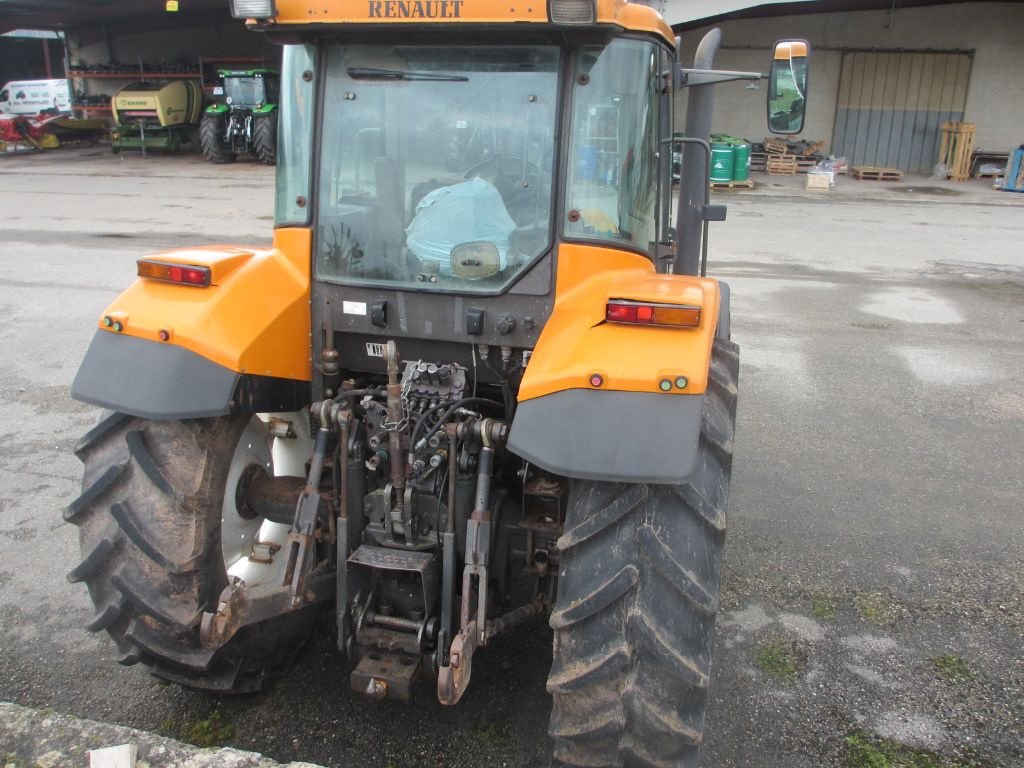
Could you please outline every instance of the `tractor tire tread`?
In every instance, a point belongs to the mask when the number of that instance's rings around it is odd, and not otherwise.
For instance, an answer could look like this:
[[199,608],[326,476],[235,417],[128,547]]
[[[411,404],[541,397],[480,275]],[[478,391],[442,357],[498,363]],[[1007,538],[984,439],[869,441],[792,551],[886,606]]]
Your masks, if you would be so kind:
[[607,649],[603,649],[585,658],[573,659],[571,664],[562,663],[556,658],[547,682],[547,691],[552,694],[563,694],[572,692],[593,684],[618,677],[626,668],[630,658],[627,644],[623,641]]
[[169,643],[165,634],[155,632],[143,620],[136,618],[130,622],[125,636],[144,653],[187,669],[201,672],[209,668],[215,652],[198,646],[190,647],[184,643],[173,639]]
[[267,115],[260,115],[255,118],[253,132],[253,149],[258,159],[263,163],[269,165],[275,165],[277,153],[277,124],[278,116],[275,111]]
[[729,340],[715,339],[696,462],[685,482],[674,486],[574,480],[567,511],[565,532],[558,542],[561,556],[558,595],[550,621],[555,633],[553,662],[547,686],[555,699],[548,731],[554,740],[554,758],[561,764],[591,768],[609,765],[628,768],[693,768],[698,761],[711,668],[711,644],[717,611],[737,399],[738,347]]
[[120,664],[144,663],[155,675],[196,688],[224,692],[258,691],[269,669],[289,658],[308,633],[314,614],[304,611],[278,620],[272,626],[259,624],[243,630],[224,647],[214,652],[202,647],[198,637],[202,611],[215,602],[227,583],[220,546],[221,499],[231,456],[249,416],[180,421],[151,421],[111,413],[79,442],[78,452],[85,464],[82,495],[64,513],[78,529],[82,559],[68,575],[68,581],[86,583],[95,609],[86,626],[92,632],[106,631],[117,647],[115,658]]
[[109,490],[125,471],[127,464],[123,462],[111,465],[105,469],[101,476],[87,487],[82,494],[67,506],[62,515],[65,522],[73,522],[74,518],[89,507],[101,496]]
[[198,625],[202,617],[203,607],[196,608],[192,605],[180,606],[169,600],[138,574],[129,573],[127,564],[119,567],[110,577],[111,582],[120,593],[135,609],[137,613],[149,616],[174,629],[186,630]]
[[128,446],[131,456],[153,485],[163,494],[173,498],[175,494],[174,490],[167,479],[157,466],[154,457],[146,445],[143,434],[140,430],[131,430],[126,433],[125,440]]
[[553,612],[550,618],[550,624],[553,628],[562,629],[581,621],[609,607],[612,603],[621,598],[639,582],[639,571],[634,565],[627,565],[589,594],[579,599],[565,609]]
[[132,417],[128,414],[114,411],[103,417],[97,424],[78,440],[73,452],[80,460],[84,460],[84,456],[87,451],[110,433],[118,428]]
[[196,571],[199,565],[194,558],[184,562],[178,562],[168,557],[153,544],[132,509],[130,502],[126,500],[122,502],[115,502],[110,507],[110,513],[127,538],[145,555],[159,566],[176,575],[184,575]]
[[84,628],[90,632],[99,632],[108,628],[119,620],[123,613],[126,601],[123,595],[115,594],[109,601],[98,607],[92,618],[86,623]]
[[89,550],[85,552],[79,564],[68,573],[66,577],[69,583],[79,583],[86,580],[104,564],[119,541],[119,536],[107,534],[101,537],[92,544]]
[[233,150],[221,139],[225,132],[224,118],[223,114],[204,114],[200,122],[199,139],[203,155],[214,164],[227,164],[235,162],[237,158]]
[[637,538],[640,549],[658,574],[688,600],[693,607],[708,615],[714,614],[717,610],[718,600],[715,595],[710,594],[694,573],[678,561],[668,544],[662,540],[652,526],[644,524],[637,530]]

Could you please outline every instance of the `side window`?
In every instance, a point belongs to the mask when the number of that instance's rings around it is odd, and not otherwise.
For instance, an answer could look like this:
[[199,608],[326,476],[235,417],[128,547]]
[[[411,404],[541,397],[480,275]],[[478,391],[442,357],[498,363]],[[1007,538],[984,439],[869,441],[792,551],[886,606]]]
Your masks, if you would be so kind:
[[581,49],[577,59],[572,116],[571,172],[567,187],[565,236],[626,243],[650,253],[657,238],[659,171],[659,73],[662,62],[659,45],[638,40],[616,39],[606,46]]
[[310,195],[311,151],[313,140],[314,77],[307,78],[306,73],[315,73],[315,47],[307,45],[290,45],[284,47],[281,83],[281,106],[279,120],[279,141],[277,161],[275,222],[277,226],[289,224],[306,224],[309,216],[308,200]]

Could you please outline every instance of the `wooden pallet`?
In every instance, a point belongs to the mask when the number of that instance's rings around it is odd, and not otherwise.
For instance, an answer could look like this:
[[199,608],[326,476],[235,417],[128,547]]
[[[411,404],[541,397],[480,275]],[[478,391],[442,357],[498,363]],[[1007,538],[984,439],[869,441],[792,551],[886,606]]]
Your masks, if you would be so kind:
[[753,181],[748,179],[749,180],[736,180],[728,182],[710,181],[710,187],[712,190],[739,189],[752,189],[755,185]]
[[797,171],[797,158],[793,155],[781,155],[775,156],[773,155],[768,157],[766,164],[766,173],[769,175],[795,175]]
[[897,181],[901,181],[903,177],[903,172],[897,169],[891,168],[884,168],[869,166],[858,166],[850,169],[854,178],[858,180],[883,181],[886,182]]
[[974,149],[975,135],[975,127],[974,123],[958,122],[944,122],[941,127],[942,135],[939,157],[939,162],[946,166],[949,179],[955,181],[967,181],[970,177],[971,158]]

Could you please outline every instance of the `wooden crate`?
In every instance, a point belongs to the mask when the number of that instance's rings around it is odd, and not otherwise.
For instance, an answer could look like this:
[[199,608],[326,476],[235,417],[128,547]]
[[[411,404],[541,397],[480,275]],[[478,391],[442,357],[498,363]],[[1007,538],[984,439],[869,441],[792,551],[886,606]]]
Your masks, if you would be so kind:
[[797,157],[796,162],[798,173],[806,173],[815,168],[818,161],[812,158],[806,157]]
[[901,181],[903,177],[903,173],[900,169],[868,166],[858,166],[851,168],[852,175],[858,180],[883,181]]
[[949,179],[955,181],[965,181],[970,178],[971,158],[974,149],[975,135],[975,124],[964,122],[944,122],[941,127],[942,134],[939,157],[939,162],[947,167]]
[[788,154],[789,150],[788,145],[784,140],[766,137],[763,143],[764,149],[766,154],[776,156]]
[[797,171],[797,160],[795,155],[787,154],[781,155],[769,155],[766,162],[766,173],[769,175],[795,175]]

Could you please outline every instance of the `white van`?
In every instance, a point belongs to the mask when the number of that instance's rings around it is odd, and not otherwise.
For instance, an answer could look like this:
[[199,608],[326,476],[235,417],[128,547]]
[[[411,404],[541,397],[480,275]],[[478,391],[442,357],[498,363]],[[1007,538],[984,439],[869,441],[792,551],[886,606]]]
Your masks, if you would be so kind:
[[19,115],[34,115],[47,110],[56,110],[60,112],[71,112],[71,97],[68,79],[53,79],[51,80],[13,81],[6,84],[0,90],[0,113]]

